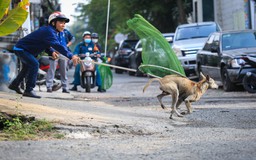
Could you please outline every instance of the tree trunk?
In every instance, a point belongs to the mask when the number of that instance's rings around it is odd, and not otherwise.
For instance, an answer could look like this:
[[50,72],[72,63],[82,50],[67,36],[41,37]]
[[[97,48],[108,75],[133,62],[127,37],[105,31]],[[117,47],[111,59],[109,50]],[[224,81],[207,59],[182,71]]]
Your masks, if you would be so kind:
[[177,0],[178,13],[179,15],[178,19],[178,23],[181,24],[187,23],[185,11],[184,6],[183,0]]

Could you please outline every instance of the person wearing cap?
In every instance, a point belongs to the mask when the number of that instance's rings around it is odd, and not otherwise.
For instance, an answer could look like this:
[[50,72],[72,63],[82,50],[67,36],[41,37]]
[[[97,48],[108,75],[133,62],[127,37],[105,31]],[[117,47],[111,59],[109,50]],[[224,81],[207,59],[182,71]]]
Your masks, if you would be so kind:
[[[94,45],[94,50],[98,50],[101,54],[102,52],[101,45],[100,45],[98,41],[99,41],[99,37],[98,33],[94,32],[91,34],[91,38]],[[101,84],[98,86],[100,86],[98,90],[100,92],[106,92],[106,90],[101,87],[102,85],[102,80],[100,74],[101,74],[98,68],[98,65],[96,65],[97,69],[96,72],[98,73],[95,73],[99,76],[98,79],[98,84]]]
[[[51,57],[50,56],[49,61],[50,66],[47,72],[46,81],[47,92],[52,92],[53,82],[55,75],[57,64],[59,64],[60,78],[61,78],[62,90],[63,93],[69,93],[68,89],[68,85],[67,66],[67,61],[66,59],[62,59],[60,58],[56,60]],[[57,35],[58,39],[62,45],[69,47],[75,40],[75,38],[67,29],[61,28],[58,30],[61,32],[57,32]],[[50,15],[48,20],[48,24],[57,27],[56,25],[60,23],[57,23],[65,20],[59,18],[59,16],[54,13]],[[62,18],[65,17],[64,13],[63,15],[62,13]]]
[[[94,44],[91,39],[91,32],[87,31],[85,31],[82,36],[83,37],[83,41],[81,42],[75,47],[74,54],[80,56],[81,59],[83,60],[85,57],[85,53],[90,52],[88,53],[92,54],[96,53],[97,57],[99,57],[101,56],[99,50],[97,49],[96,51],[94,48]],[[76,91],[77,91],[77,86],[80,85],[80,64],[78,64],[75,69],[74,78],[73,84],[75,85],[69,90]],[[98,91],[100,92],[104,92],[101,88],[101,79],[99,73],[97,65],[96,68],[96,72],[99,74],[96,74],[96,84],[98,87]]]
[[[55,25],[51,24],[47,26],[43,26],[24,37],[19,40],[16,44],[13,49],[14,52],[21,61],[22,63],[22,68],[17,76],[12,82],[9,86],[9,89],[16,91],[18,94],[22,94],[24,96],[36,98],[42,98],[36,94],[33,90],[36,84],[36,81],[39,68],[39,63],[36,58],[40,53],[44,51],[50,55],[54,58],[57,58],[59,53],[73,61],[74,65],[78,64],[79,58],[77,55],[73,55],[67,48],[67,47],[61,44],[58,38],[57,33],[62,31],[65,27],[65,23],[69,23],[69,19],[60,12],[55,12],[51,16],[58,18],[58,21],[54,22]],[[19,88],[20,84],[25,77],[26,79],[26,87],[23,94]]]

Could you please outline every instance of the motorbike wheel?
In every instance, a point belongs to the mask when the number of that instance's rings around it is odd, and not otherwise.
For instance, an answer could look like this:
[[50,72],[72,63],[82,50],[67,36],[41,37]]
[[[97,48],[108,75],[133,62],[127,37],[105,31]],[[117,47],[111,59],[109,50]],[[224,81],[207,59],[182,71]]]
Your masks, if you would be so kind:
[[243,85],[244,89],[250,93],[256,93],[256,82],[254,77],[253,76],[249,76],[245,75],[243,79]]
[[85,90],[87,93],[91,92],[91,77],[87,76],[85,77],[86,79]]

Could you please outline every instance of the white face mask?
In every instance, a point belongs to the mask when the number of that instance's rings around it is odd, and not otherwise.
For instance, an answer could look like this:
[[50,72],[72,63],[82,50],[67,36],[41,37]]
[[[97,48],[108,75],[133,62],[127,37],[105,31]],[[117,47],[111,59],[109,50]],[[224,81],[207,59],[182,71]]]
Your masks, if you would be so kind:
[[92,39],[93,44],[94,43],[97,43],[98,41],[98,39]]

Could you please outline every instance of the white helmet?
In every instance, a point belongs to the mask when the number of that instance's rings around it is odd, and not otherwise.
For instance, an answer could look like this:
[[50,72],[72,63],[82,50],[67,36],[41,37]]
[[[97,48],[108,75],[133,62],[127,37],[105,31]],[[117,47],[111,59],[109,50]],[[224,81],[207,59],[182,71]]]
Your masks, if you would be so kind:
[[85,31],[82,36],[83,37],[86,35],[91,35],[91,32],[89,31]]
[[65,20],[66,24],[67,23],[70,21],[69,18],[68,19],[65,15],[58,11],[57,11],[53,13],[49,16],[48,21],[48,22],[50,25],[52,21],[57,20]]

